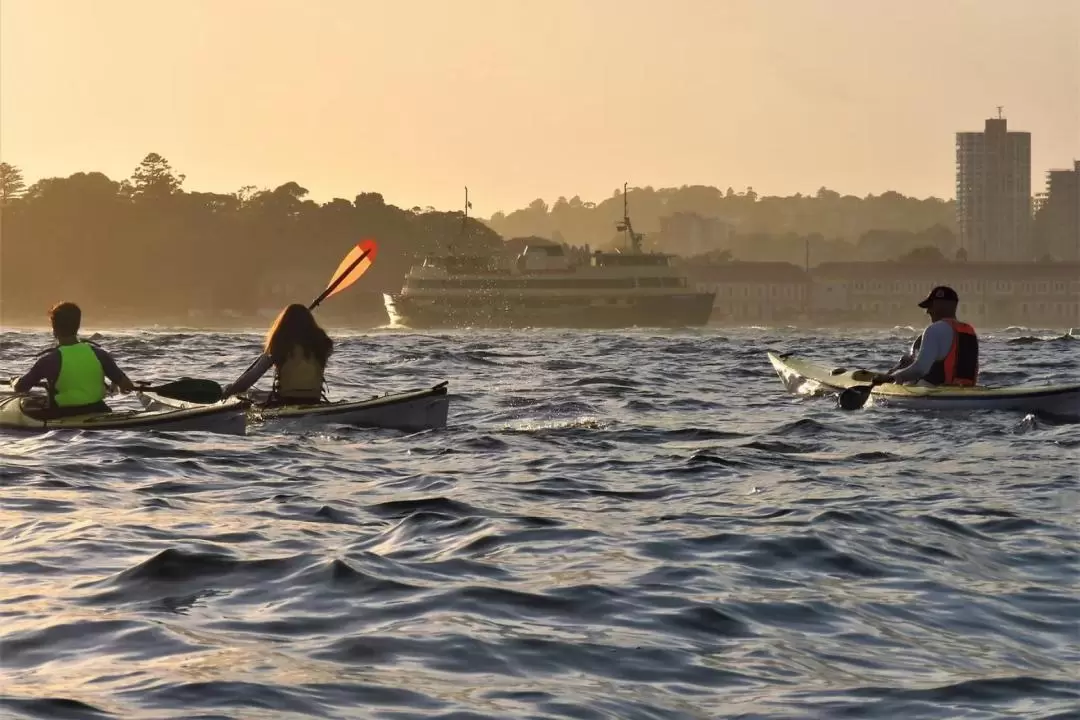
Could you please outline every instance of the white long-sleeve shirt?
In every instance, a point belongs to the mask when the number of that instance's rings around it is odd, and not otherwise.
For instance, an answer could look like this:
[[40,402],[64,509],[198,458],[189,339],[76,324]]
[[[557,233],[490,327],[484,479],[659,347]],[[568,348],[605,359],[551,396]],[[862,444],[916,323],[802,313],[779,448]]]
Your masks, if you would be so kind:
[[893,374],[897,383],[904,384],[911,384],[919,381],[927,374],[936,362],[944,360],[947,356],[954,340],[954,330],[947,320],[940,320],[933,323],[924,330],[921,340],[921,344],[917,355],[912,363]]

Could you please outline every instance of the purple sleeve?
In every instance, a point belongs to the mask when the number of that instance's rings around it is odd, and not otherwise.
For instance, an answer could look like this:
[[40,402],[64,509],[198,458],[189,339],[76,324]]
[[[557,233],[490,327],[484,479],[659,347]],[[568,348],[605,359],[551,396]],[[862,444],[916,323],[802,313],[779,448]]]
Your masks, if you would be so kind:
[[28,372],[15,383],[14,390],[21,393],[29,392],[34,386],[43,381],[47,381],[50,386],[54,386],[60,372],[60,356],[58,351],[52,350],[38,359]]
[[102,366],[105,376],[113,382],[118,383],[122,382],[126,379],[126,375],[119,369],[111,355],[105,350],[95,345],[91,345],[98,359]]

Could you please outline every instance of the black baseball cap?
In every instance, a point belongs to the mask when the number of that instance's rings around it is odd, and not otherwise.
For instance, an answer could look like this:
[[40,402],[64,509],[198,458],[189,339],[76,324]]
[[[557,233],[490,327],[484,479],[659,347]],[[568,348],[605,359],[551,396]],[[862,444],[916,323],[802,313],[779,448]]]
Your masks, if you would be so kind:
[[934,300],[942,300],[958,302],[959,298],[956,292],[951,288],[947,286],[938,286],[931,290],[927,297],[917,305],[921,308],[928,308]]

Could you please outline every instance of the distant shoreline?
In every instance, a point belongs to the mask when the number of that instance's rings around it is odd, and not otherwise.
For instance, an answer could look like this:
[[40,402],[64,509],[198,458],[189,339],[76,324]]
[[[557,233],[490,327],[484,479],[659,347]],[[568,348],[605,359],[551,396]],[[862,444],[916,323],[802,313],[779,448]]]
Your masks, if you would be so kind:
[[[388,319],[382,323],[346,322],[330,320],[322,323],[330,332],[384,331],[423,334],[438,334],[442,332],[481,332],[492,331],[517,333],[541,331],[609,334],[622,331],[641,332],[655,331],[662,334],[708,330],[749,330],[799,332],[828,331],[893,331],[909,333],[913,336],[921,332],[923,325],[896,322],[802,323],[737,323],[711,322],[704,326],[677,328],[628,327],[595,329],[568,327],[523,328],[519,329],[467,327],[427,328],[416,329],[405,326],[392,326]],[[270,321],[259,318],[245,318],[230,322],[211,322],[198,324],[177,318],[150,322],[143,320],[116,320],[87,323],[85,330],[91,335],[95,333],[131,330],[182,333],[244,333],[261,335],[265,333]],[[1077,327],[1032,327],[1012,325],[983,325],[978,328],[982,333],[995,334],[1004,332],[1029,333],[1059,333],[1063,337],[1077,332]],[[0,317],[0,332],[49,332],[49,327],[43,322],[12,321]]]
[[[274,320],[274,314],[248,314],[236,316],[220,315],[192,317],[187,314],[163,313],[148,317],[133,315],[107,315],[101,318],[88,314],[84,316],[84,326],[93,330],[153,329],[188,330],[202,332],[226,331],[231,332],[247,331],[265,333]],[[390,318],[384,311],[380,313],[357,312],[344,317],[340,312],[317,318],[325,328],[353,330],[372,329],[389,325]],[[34,315],[20,314],[11,316],[0,313],[0,331],[17,330],[49,330],[45,313]]]

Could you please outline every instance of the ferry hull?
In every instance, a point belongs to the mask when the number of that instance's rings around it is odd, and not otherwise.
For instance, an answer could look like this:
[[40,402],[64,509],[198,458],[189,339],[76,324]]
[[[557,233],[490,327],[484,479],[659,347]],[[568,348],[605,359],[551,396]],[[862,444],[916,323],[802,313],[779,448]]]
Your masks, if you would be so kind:
[[598,299],[594,296],[578,298],[563,296],[551,299],[494,297],[485,295],[445,297],[421,295],[384,294],[386,308],[392,323],[416,329],[466,327],[516,328],[539,327],[597,329],[633,327],[660,327],[669,328],[702,326],[708,323],[714,300],[714,293],[682,293],[667,295],[646,295],[629,298]]

